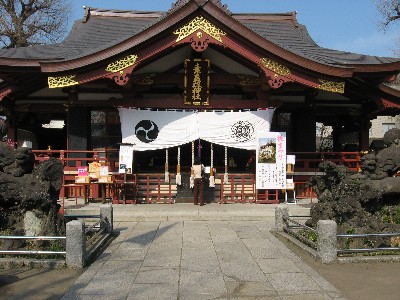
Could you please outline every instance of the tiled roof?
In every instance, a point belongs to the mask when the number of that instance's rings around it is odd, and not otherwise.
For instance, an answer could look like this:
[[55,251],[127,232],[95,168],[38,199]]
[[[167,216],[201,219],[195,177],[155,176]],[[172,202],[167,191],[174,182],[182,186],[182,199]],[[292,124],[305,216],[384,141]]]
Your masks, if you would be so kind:
[[138,17],[138,15],[142,15],[146,12],[127,11],[123,13],[119,11],[102,10],[90,9],[90,16],[87,21],[83,20],[76,20],[69,34],[63,42],[51,45],[38,45],[27,47],[8,49],[0,49],[0,57],[32,59],[39,60],[69,60],[86,56],[95,53],[113,46],[139,33],[157,22],[163,15],[162,13],[154,13],[149,17]]
[[300,56],[322,64],[335,65],[339,65],[343,66],[347,65],[370,64],[381,64],[399,61],[399,59],[373,56],[366,55],[324,48],[316,44],[309,34],[306,27],[298,23],[295,19],[294,13],[292,21],[288,21],[288,17],[285,22],[277,20],[273,21],[265,21],[245,20],[241,18],[240,22],[251,30],[264,38],[285,49]]
[[[166,16],[166,12],[121,11],[86,8],[90,15],[81,20],[76,20],[66,39],[61,43],[50,45],[39,45],[27,47],[10,49],[0,49],[0,58],[30,59],[41,61],[66,61],[87,56],[106,49],[134,36],[155,24]],[[382,64],[399,61],[399,59],[378,57],[351,53],[319,47],[311,38],[305,26],[298,24],[293,13],[286,14],[231,14],[232,17],[257,34],[282,48],[312,61],[333,66],[343,65]]]

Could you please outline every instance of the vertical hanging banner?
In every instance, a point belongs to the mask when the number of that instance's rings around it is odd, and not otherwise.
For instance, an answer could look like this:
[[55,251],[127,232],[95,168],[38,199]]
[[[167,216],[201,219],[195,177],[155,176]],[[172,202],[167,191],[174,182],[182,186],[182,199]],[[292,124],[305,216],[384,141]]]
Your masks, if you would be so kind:
[[119,158],[119,173],[121,173],[132,174],[133,158],[133,145],[131,144],[122,144],[120,145]]
[[256,156],[257,160],[256,167],[256,189],[286,189],[286,133],[280,132],[266,132],[258,134],[257,141]]
[[186,59],[184,64],[185,68],[184,87],[184,105],[209,105],[209,99],[210,77],[210,60],[206,59]]

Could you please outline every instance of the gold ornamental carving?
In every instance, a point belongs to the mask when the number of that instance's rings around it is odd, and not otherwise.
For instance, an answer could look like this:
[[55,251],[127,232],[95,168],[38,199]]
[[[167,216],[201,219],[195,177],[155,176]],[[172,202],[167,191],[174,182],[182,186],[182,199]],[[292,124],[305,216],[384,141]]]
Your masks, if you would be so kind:
[[250,75],[238,74],[237,73],[237,77],[241,80],[239,83],[240,86],[251,86],[258,85],[259,83],[259,78],[255,76]]
[[48,77],[48,84],[49,88],[57,88],[70,86],[77,85],[80,83],[76,81],[75,78],[76,75],[65,75],[67,76],[52,77]]
[[109,72],[115,73],[116,72],[121,72],[125,69],[135,64],[137,60],[138,56],[136,55],[130,55],[126,57],[109,64],[105,70]]
[[344,94],[345,82],[334,82],[321,79],[319,79],[320,84],[316,87],[319,89],[331,92],[339,93]]
[[153,82],[155,81],[151,78],[155,77],[155,74],[140,74],[142,75],[138,75],[133,78],[134,82],[135,83],[141,85],[147,85],[155,83]]
[[[178,42],[187,37],[199,30],[201,30],[221,43],[223,43],[221,36],[227,35],[226,34],[226,33],[220,29],[218,28],[201,16],[198,16],[186,25],[173,32],[175,35],[179,35],[175,42]],[[197,32],[197,36],[200,38],[202,37],[202,33],[201,32]]]
[[15,107],[15,111],[20,112],[29,112],[30,106],[30,104],[20,104],[22,105],[18,105]]
[[291,75],[291,73],[290,69],[283,65],[279,64],[279,63],[268,58],[261,58],[260,60],[263,66],[268,69],[280,75],[285,76]]

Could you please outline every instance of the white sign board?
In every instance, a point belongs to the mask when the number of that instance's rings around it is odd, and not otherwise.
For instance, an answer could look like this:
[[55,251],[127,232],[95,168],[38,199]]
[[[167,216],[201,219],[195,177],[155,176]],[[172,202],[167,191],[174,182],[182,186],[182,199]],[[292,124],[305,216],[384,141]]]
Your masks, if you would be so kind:
[[132,174],[133,156],[133,145],[120,145],[119,158],[119,173],[121,173]]
[[286,189],[286,133],[280,132],[263,132],[258,134],[257,140],[256,157],[256,189]]

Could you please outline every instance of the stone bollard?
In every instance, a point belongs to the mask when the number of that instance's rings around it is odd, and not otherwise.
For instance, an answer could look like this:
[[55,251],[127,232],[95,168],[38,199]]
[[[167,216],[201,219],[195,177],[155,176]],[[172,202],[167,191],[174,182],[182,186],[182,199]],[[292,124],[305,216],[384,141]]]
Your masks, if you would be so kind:
[[82,268],[85,266],[86,258],[86,242],[85,223],[78,220],[67,222],[66,227],[66,263],[69,268]]
[[283,232],[286,226],[285,222],[283,218],[289,216],[288,207],[287,205],[278,205],[275,209],[275,230],[278,232]]
[[113,208],[110,203],[107,205],[101,205],[100,208],[100,218],[102,221],[100,224],[100,228],[103,229],[104,227],[104,231],[107,233],[112,233],[113,229]]
[[322,263],[327,264],[334,263],[337,258],[337,225],[335,221],[329,220],[321,220],[317,222],[317,232],[318,236],[317,247],[317,254]]

